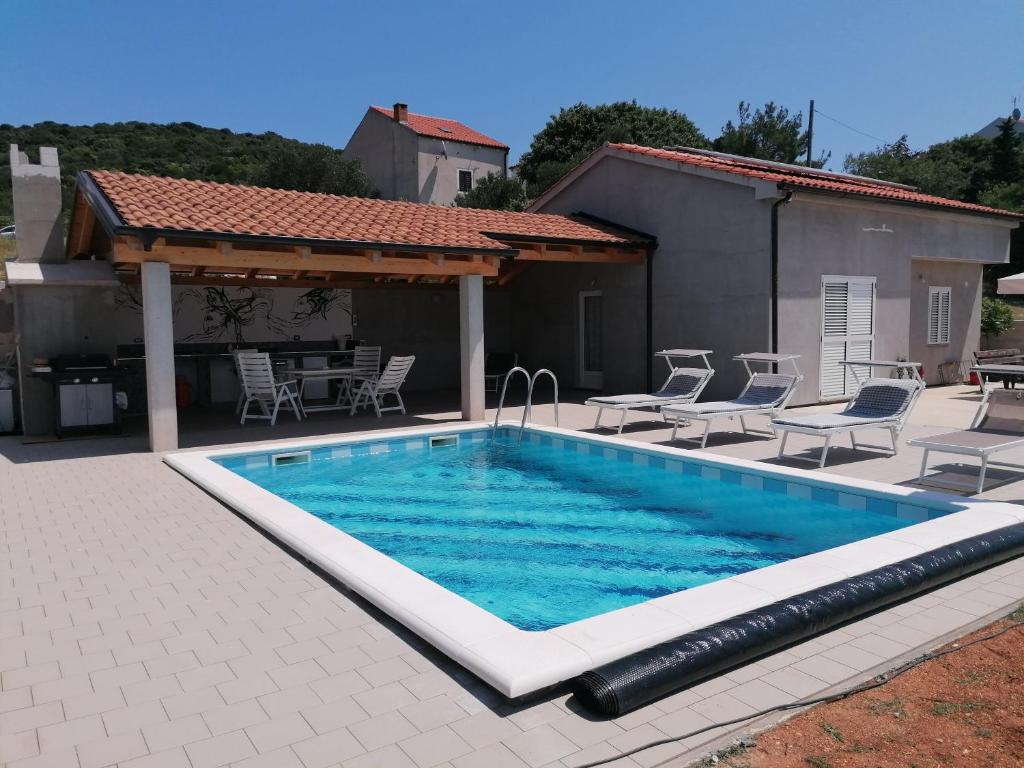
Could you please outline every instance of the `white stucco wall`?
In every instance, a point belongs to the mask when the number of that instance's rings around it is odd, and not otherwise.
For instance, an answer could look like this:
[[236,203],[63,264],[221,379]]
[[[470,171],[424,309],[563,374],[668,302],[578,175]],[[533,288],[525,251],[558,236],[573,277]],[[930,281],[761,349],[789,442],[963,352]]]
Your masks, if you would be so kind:
[[474,175],[474,185],[489,174],[503,175],[506,150],[456,142],[442,140],[419,136],[418,145],[419,202],[450,206],[458,193],[458,169],[471,170]]

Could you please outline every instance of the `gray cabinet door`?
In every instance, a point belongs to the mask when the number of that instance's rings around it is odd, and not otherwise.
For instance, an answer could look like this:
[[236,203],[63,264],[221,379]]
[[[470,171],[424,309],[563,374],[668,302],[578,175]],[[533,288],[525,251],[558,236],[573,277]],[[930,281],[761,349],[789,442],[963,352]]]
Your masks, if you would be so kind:
[[59,386],[61,427],[74,427],[88,424],[88,407],[87,384],[68,384]]
[[113,385],[109,383],[86,384],[88,405],[88,425],[105,425],[113,423]]

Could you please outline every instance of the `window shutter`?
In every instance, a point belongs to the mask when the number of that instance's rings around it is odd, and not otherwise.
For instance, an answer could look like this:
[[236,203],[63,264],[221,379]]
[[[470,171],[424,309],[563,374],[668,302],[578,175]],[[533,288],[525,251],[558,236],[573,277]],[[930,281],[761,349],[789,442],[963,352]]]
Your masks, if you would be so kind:
[[849,283],[845,282],[826,282],[823,286],[823,310],[824,314],[823,327],[823,333],[825,337],[834,336],[847,336],[848,320]]
[[875,286],[873,282],[852,282],[848,284],[849,293],[848,335],[861,335],[868,336],[873,333],[873,311]]
[[950,287],[930,287],[929,291],[927,340],[929,344],[948,344],[950,332],[951,292]]

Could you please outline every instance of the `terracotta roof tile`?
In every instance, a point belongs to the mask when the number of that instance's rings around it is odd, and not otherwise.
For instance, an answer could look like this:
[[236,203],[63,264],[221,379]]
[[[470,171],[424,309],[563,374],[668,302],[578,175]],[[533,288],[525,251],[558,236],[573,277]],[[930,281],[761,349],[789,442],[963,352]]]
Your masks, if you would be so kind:
[[[483,134],[455,120],[418,114],[409,112],[407,123],[409,127],[419,135],[459,142],[504,149],[508,149],[507,145]],[[377,106],[371,106],[372,109],[393,119],[393,109]]]
[[661,149],[628,144],[608,144],[613,149],[689,165],[783,184],[787,186],[858,195],[901,202],[963,210],[969,212],[1021,218],[1019,213],[929,195],[901,185],[895,185],[863,177],[820,171],[815,169],[766,163],[755,159],[682,149]]
[[86,172],[110,202],[126,227],[149,228],[246,235],[264,235],[293,238],[488,250],[508,250],[501,238],[619,245],[644,242],[643,238],[583,218],[549,214],[505,212],[389,201],[103,171]]

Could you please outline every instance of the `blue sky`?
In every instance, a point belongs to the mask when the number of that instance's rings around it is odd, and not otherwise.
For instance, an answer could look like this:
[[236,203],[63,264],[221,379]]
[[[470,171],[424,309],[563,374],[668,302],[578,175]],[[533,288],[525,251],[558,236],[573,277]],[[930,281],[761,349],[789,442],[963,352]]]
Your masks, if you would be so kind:
[[[129,120],[190,122],[242,131],[274,131],[285,136],[343,147],[368,105],[408,101],[411,111],[457,118],[511,145],[513,159],[528,147],[532,135],[563,105],[629,100],[682,110],[710,137],[716,136],[741,99],[759,105],[770,99],[804,113],[810,97],[817,101],[815,147],[832,151],[831,168],[840,169],[845,153],[867,150],[907,132],[914,148],[978,130],[997,115],[1009,113],[1013,96],[1024,97],[1024,70],[1018,66],[1024,7],[1016,0],[845,2],[608,2],[604,0],[528,2],[262,1],[145,2],[1,0],[5,42],[0,47],[0,122],[19,124],[50,120],[77,124]],[[864,136],[825,118],[825,114],[872,136]]]

